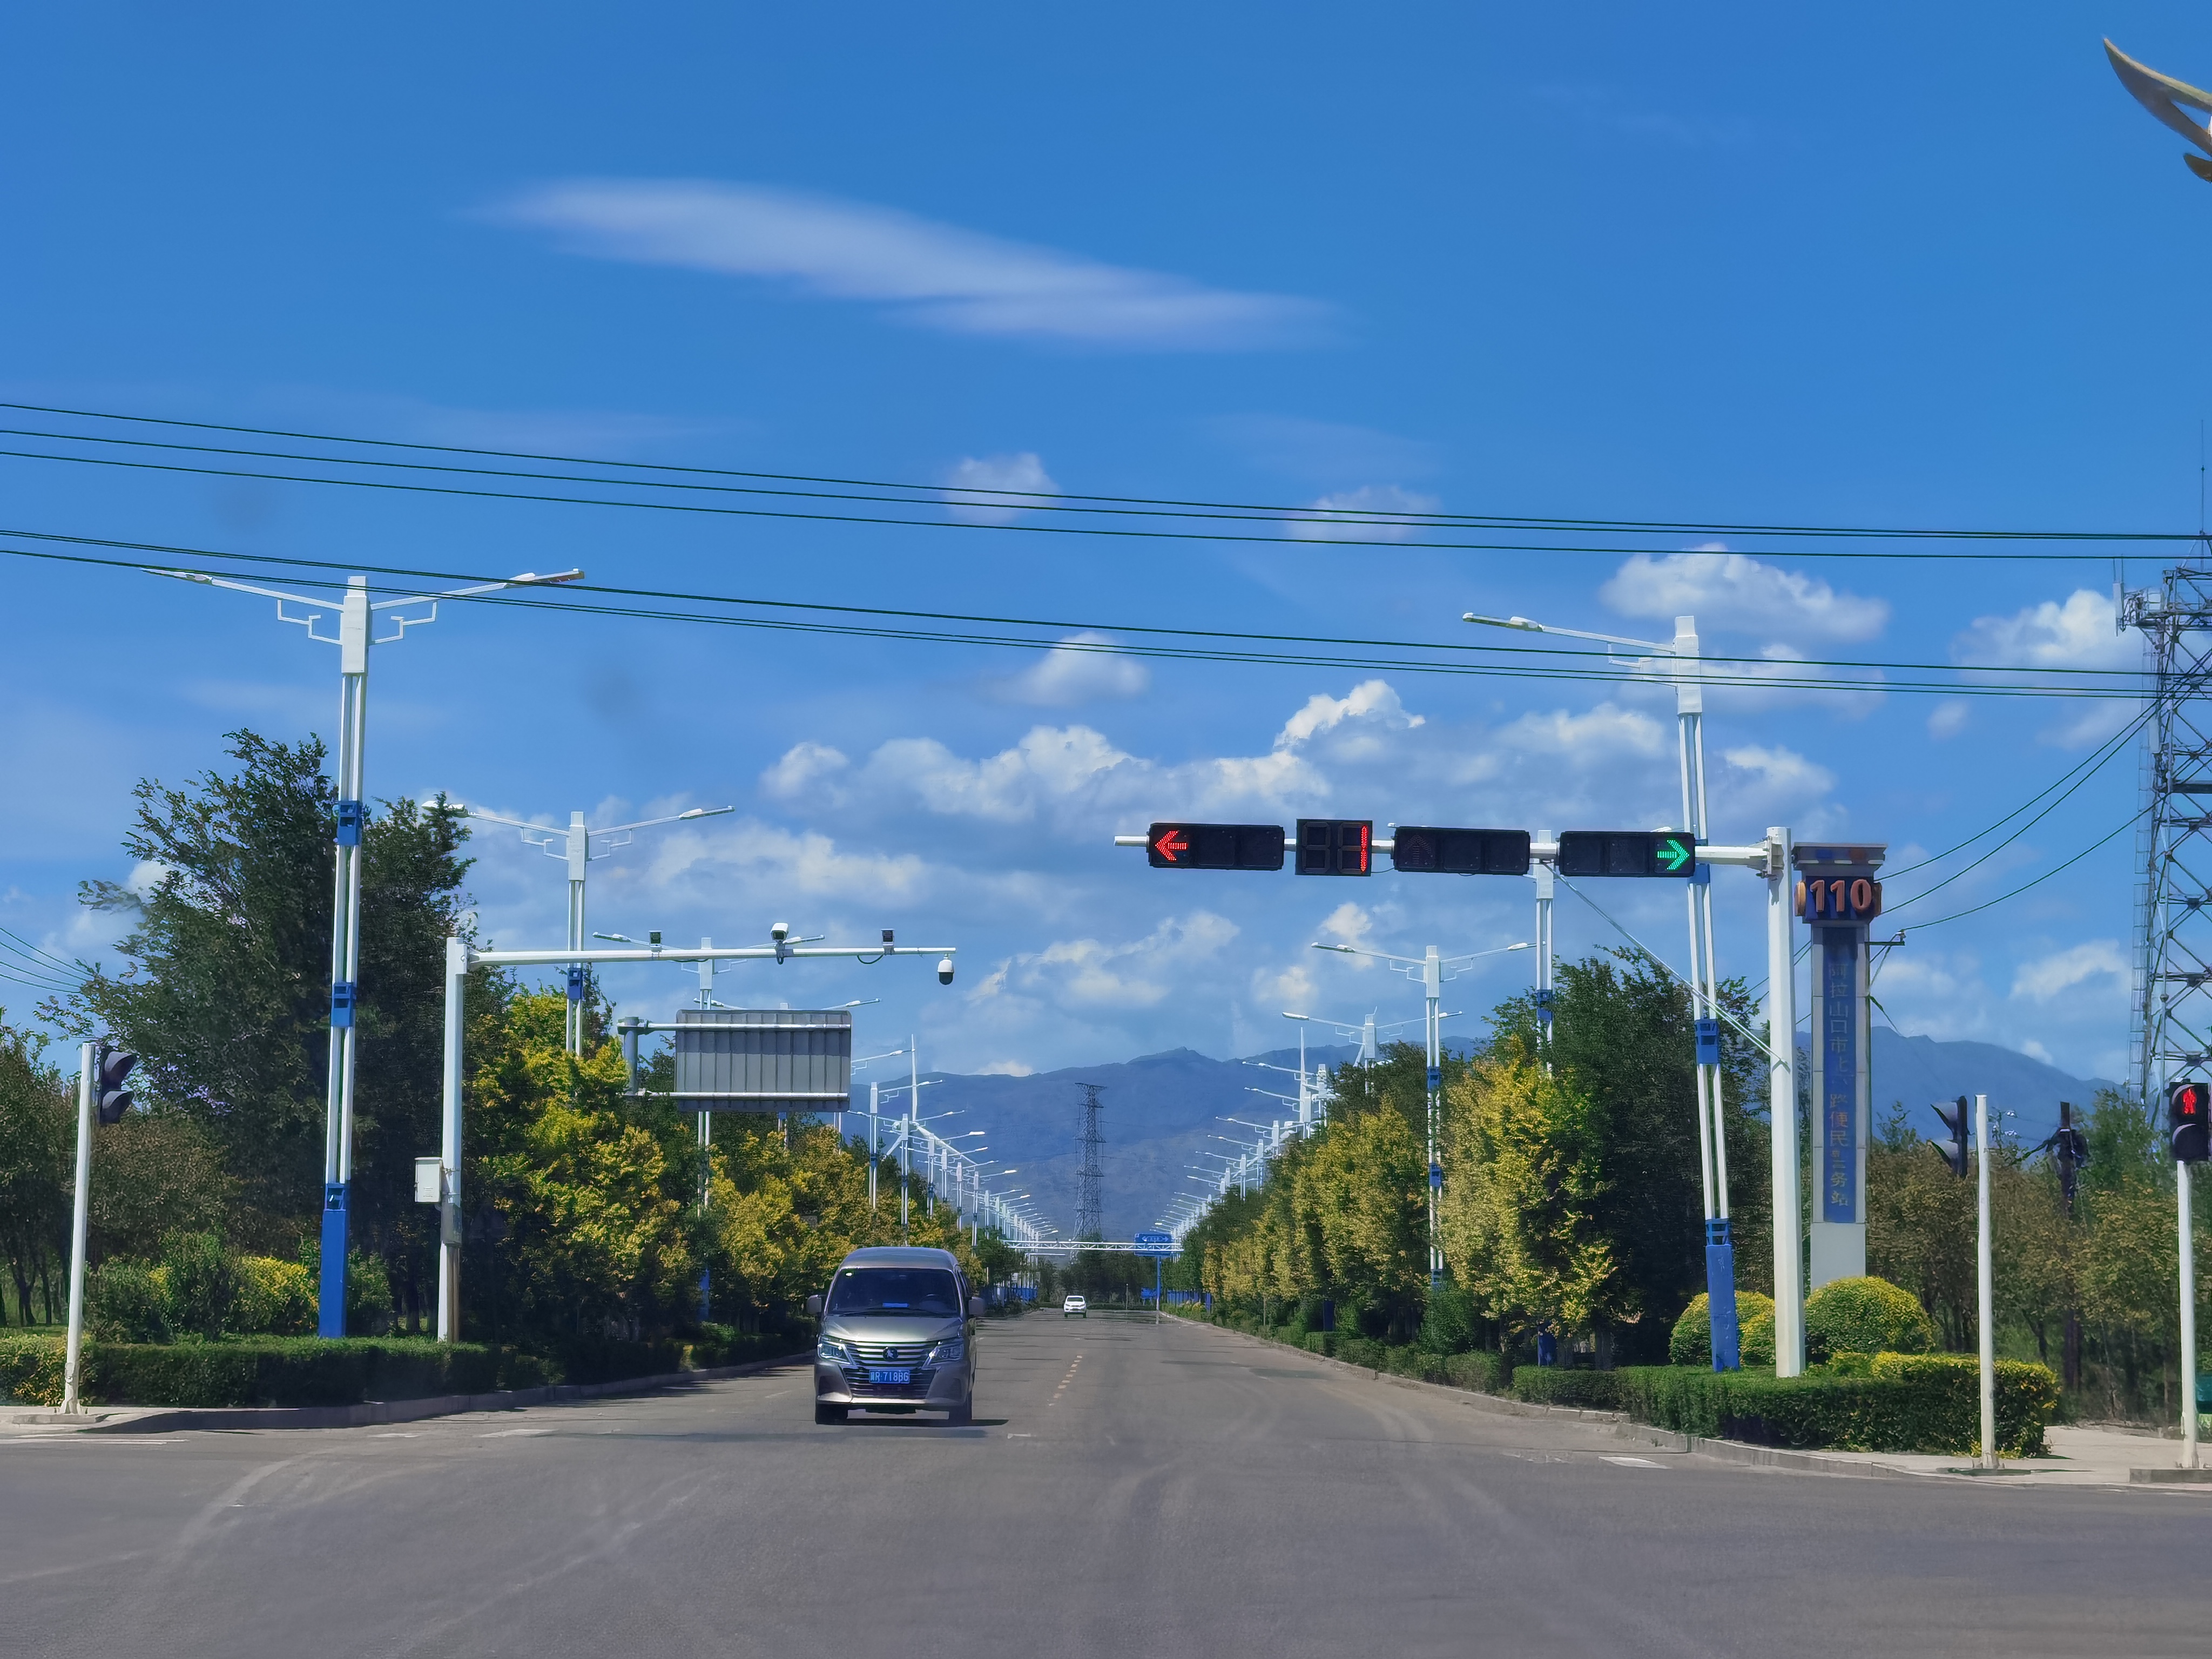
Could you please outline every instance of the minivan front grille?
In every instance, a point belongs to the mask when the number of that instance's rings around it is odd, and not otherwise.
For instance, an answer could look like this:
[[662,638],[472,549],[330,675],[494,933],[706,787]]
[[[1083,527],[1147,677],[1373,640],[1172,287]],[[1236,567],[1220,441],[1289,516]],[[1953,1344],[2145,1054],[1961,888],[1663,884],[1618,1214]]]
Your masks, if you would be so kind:
[[922,1364],[933,1344],[908,1342],[887,1344],[850,1341],[847,1345],[863,1366],[917,1366]]

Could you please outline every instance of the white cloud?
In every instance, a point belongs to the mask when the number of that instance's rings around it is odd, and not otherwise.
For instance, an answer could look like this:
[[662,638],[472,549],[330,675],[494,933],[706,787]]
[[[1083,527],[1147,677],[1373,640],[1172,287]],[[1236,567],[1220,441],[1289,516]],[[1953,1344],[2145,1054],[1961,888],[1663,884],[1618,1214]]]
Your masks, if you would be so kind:
[[887,741],[871,756],[866,771],[867,783],[899,787],[915,794],[927,809],[939,813],[1016,822],[1032,818],[1045,802],[1066,797],[1133,760],[1090,726],[1073,726],[1062,728],[1036,726],[1012,748],[981,760],[964,760],[935,738],[908,738]]
[[809,741],[797,744],[762,775],[763,786],[775,798],[790,800],[823,793],[822,786],[848,768],[848,757],[837,750]]
[[1968,703],[1960,699],[1947,699],[1938,703],[1927,719],[1927,729],[1931,738],[1939,741],[1947,740],[1960,732],[1967,723],[1970,711]]
[[1366,949],[1375,924],[1368,911],[1356,902],[1346,902],[1340,904],[1322,921],[1317,930],[1327,942]]
[[2109,975],[2119,988],[2128,984],[2130,969],[2124,952],[2117,940],[2093,940],[2021,965],[2015,971],[2010,995],[2046,1005],[2063,993],[2094,978]]
[[1672,750],[1673,731],[1646,714],[1606,702],[1580,714],[1564,710],[1528,713],[1498,731],[1497,744],[1533,754],[1555,757],[1571,764],[1582,765],[1632,757],[1655,757]]
[[1777,795],[1808,800],[1830,792],[1837,782],[1834,774],[1785,747],[1744,746],[1725,750],[1723,758],[1732,766],[1756,775],[1764,786]]
[[1404,540],[1421,526],[1395,522],[1395,516],[1433,514],[1440,507],[1440,498],[1407,490],[1394,485],[1371,485],[1323,495],[1311,503],[1311,511],[1323,517],[1286,520],[1284,526],[1291,538],[1305,540]]
[[996,997],[1012,988],[1042,995],[1064,1006],[1101,1008],[1150,1008],[1184,988],[1193,969],[1209,969],[1239,933],[1236,924],[1216,914],[1200,909],[1183,917],[1166,919],[1146,938],[1115,945],[1089,937],[1052,943],[1041,951],[1020,954],[1004,962],[973,994],[976,1000]]
[[887,208],[781,189],[708,180],[575,179],[540,187],[503,204],[496,219],[555,232],[566,249],[586,255],[781,282],[805,294],[884,303],[905,319],[956,333],[1158,349],[1237,349],[1287,343],[1312,334],[1327,309],[1314,301],[1283,295],[1220,290],[1173,275],[1112,265],[1075,254],[999,239]]
[[1966,665],[2015,667],[2131,669],[2142,666],[2143,647],[2138,636],[2117,630],[2111,595],[2078,588],[2063,603],[2046,601],[2006,617],[1980,617],[1953,641],[1953,660]]
[[1097,701],[1133,698],[1149,690],[1149,672],[1143,662],[1113,650],[1114,641],[1107,635],[1088,631],[1069,636],[1046,653],[1036,665],[1018,675],[993,683],[994,694],[1002,701],[1037,706],[1064,707]]
[[984,1063],[975,1068],[975,1074],[990,1076],[1026,1077],[1034,1074],[1035,1067],[1028,1063],[1014,1060],[998,1060]]
[[952,518],[971,523],[998,525],[1012,524],[1037,504],[1026,497],[1058,495],[1059,487],[1034,452],[975,458],[965,457],[948,471],[945,480],[947,510]]
[[1890,612],[1887,601],[1838,592],[1822,580],[1764,563],[1717,545],[1658,557],[1641,553],[1632,556],[1600,590],[1600,599],[1622,615],[1670,619],[1693,613],[1702,625],[1750,631],[1767,630],[1841,641],[1869,640],[1882,631]]
[[1274,741],[1278,751],[1294,748],[1321,734],[1332,732],[1349,720],[1371,719],[1385,728],[1410,729],[1424,725],[1425,717],[1407,714],[1395,690],[1386,681],[1377,679],[1363,682],[1341,699],[1316,693],[1289,719]]

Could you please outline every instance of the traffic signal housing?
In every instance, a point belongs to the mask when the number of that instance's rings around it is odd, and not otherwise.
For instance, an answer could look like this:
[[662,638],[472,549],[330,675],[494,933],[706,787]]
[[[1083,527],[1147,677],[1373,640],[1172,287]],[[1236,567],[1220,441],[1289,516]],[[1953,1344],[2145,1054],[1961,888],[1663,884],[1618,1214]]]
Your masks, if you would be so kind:
[[1305,875],[1367,877],[1372,873],[1372,820],[1316,820],[1300,819],[1297,823],[1297,860],[1295,874]]
[[137,1054],[102,1042],[94,1048],[93,1074],[93,1097],[99,1120],[104,1126],[118,1123],[135,1102],[135,1094],[122,1085],[139,1060]]
[[2212,1152],[2212,1139],[2208,1139],[2207,1087],[2201,1080],[2188,1079],[2169,1083],[2166,1092],[2167,1114],[2172,1151],[2178,1163],[2203,1163]]
[[1393,867],[1401,872],[1485,875],[1526,876],[1531,868],[1530,834],[1524,830],[1398,825],[1393,831]]
[[1562,876],[1591,878],[1692,877],[1697,867],[1695,839],[1686,832],[1562,831],[1559,838],[1558,870]]
[[1280,824],[1234,824],[1155,822],[1149,828],[1146,842],[1148,862],[1154,868],[1271,871],[1281,870],[1285,862],[1285,836]]
[[1969,1126],[1970,1103],[1967,1097],[1961,1094],[1948,1109],[1940,1103],[1931,1108],[1951,1134],[1952,1139],[1930,1142],[1944,1158],[1954,1176],[1963,1179],[1968,1176],[1971,1139]]

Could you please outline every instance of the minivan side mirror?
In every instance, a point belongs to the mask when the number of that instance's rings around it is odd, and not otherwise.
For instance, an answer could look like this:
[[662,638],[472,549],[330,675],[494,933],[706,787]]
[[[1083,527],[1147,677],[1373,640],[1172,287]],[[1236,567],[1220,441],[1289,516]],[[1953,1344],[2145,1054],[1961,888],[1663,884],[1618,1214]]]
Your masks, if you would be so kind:
[[981,1319],[986,1316],[986,1308],[984,1299],[979,1297],[974,1297],[969,1299],[968,1310],[969,1319]]
[[809,1316],[820,1318],[823,1309],[823,1297],[819,1294],[809,1295],[805,1301],[805,1309]]

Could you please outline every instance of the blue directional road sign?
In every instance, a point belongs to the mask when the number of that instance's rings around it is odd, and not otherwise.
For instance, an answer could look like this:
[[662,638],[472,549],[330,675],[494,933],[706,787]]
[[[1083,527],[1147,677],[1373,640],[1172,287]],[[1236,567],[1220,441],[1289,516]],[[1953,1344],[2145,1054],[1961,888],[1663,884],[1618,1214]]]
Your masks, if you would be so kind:
[[1137,1254],[1152,1256],[1172,1256],[1179,1253],[1172,1235],[1163,1231],[1145,1231],[1136,1235],[1134,1241]]

